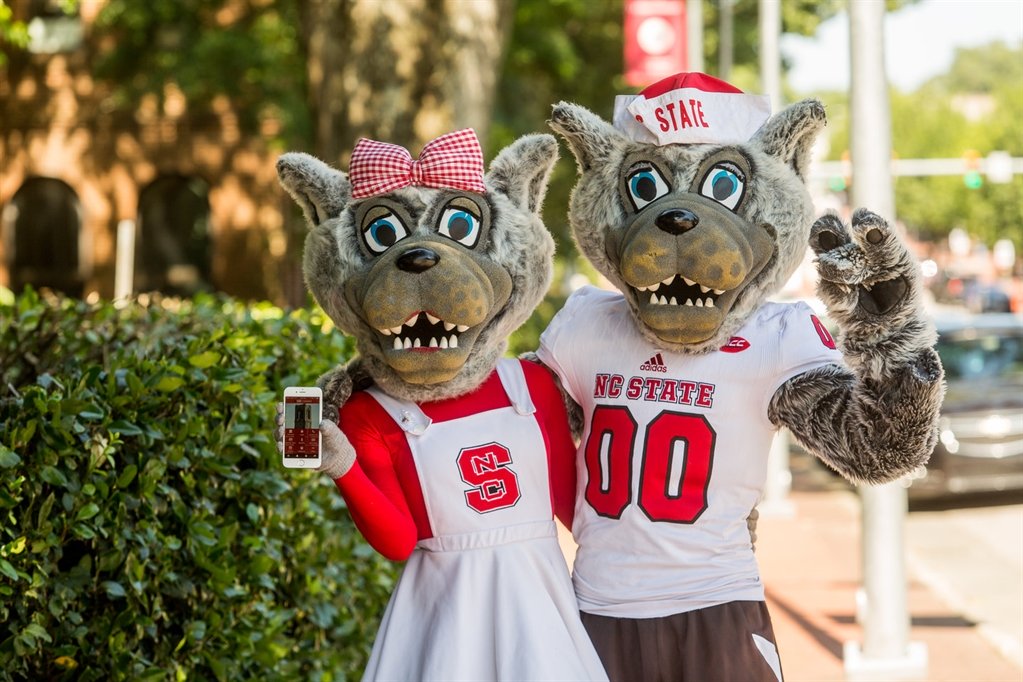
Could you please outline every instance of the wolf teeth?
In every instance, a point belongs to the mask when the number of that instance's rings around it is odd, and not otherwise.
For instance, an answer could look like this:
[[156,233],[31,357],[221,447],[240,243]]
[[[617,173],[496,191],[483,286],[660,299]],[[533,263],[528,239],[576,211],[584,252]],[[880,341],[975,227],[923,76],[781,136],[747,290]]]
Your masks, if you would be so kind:
[[[419,320],[421,315],[425,315],[427,321],[432,325],[442,325],[445,332],[451,332],[454,330],[461,334],[469,329],[469,325],[459,324],[448,322],[429,313],[424,312],[417,313],[405,322],[395,327],[381,327],[376,330],[384,336],[400,336],[404,327],[413,328]],[[405,347],[403,340],[399,340],[401,347]],[[399,345],[395,344],[395,349],[399,349]],[[455,334],[450,337],[455,339]]]
[[[698,286],[701,292],[705,294],[712,292],[718,296],[726,292],[725,290],[713,288],[681,275],[672,275],[659,282],[646,286],[634,286],[636,290],[643,293],[650,292],[657,292],[662,285],[669,286],[676,282],[680,278],[686,285],[691,287]],[[660,298],[659,296],[656,301],[652,299],[651,302],[659,302]]]
[[649,303],[653,305],[674,305],[672,306],[682,305],[690,307],[716,307],[713,298],[708,296],[704,299],[700,298],[696,298],[694,303],[694,298],[687,298],[684,303],[680,303],[676,297],[671,297],[669,301],[664,295],[659,297],[655,294],[651,294]]

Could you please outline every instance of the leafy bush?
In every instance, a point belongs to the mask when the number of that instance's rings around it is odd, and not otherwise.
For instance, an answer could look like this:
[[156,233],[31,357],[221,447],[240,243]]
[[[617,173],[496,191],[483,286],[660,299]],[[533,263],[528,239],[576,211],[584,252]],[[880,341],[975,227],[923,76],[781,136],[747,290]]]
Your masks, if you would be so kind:
[[351,353],[352,346],[318,310],[287,313],[267,304],[248,307],[223,297],[151,301],[119,307],[25,293],[17,298],[0,288],[0,679],[185,679],[335,680],[359,677],[395,575],[395,566],[379,557],[360,537],[331,482],[319,474],[283,470],[271,436],[274,407],[284,385],[306,384]]

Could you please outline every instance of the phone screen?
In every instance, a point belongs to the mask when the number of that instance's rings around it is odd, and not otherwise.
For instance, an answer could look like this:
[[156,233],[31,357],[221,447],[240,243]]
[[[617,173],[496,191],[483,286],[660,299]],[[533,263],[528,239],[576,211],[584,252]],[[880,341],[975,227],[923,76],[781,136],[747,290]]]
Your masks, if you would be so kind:
[[284,428],[284,454],[285,458],[306,459],[316,459],[319,455],[320,398],[305,396],[285,396]]

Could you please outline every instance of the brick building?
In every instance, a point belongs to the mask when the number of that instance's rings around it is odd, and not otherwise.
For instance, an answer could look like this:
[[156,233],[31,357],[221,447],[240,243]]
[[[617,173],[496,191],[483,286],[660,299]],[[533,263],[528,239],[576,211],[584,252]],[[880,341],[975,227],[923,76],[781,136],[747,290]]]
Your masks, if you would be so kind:
[[282,149],[273,148],[274,121],[265,121],[260,135],[246,135],[239,129],[237,113],[226,98],[211,101],[210,114],[191,115],[183,95],[170,83],[160,97],[153,95],[133,104],[132,111],[110,106],[110,88],[92,77],[89,66],[102,46],[90,30],[105,0],[82,0],[77,16],[64,15],[53,0],[8,0],[16,18],[28,23],[31,42],[28,51],[8,51],[9,59],[0,69],[0,284],[19,291],[24,285],[47,286],[78,296],[113,296],[118,227],[135,233],[134,290],[186,294],[209,288],[246,298],[268,298],[282,302],[302,300],[301,278],[293,257],[289,259],[287,225],[293,224],[291,203],[277,185],[274,163]]

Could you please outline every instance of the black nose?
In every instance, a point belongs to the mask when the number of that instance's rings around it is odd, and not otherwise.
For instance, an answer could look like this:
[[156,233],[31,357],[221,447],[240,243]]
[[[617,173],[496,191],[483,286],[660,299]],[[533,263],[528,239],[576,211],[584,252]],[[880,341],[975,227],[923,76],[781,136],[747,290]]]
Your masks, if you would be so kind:
[[664,231],[674,235],[682,234],[697,226],[699,219],[695,213],[686,209],[670,209],[659,214],[655,220],[657,227]]
[[410,249],[397,258],[397,265],[400,269],[408,272],[419,273],[427,270],[437,264],[440,260],[440,256],[432,250],[422,247],[418,247]]

